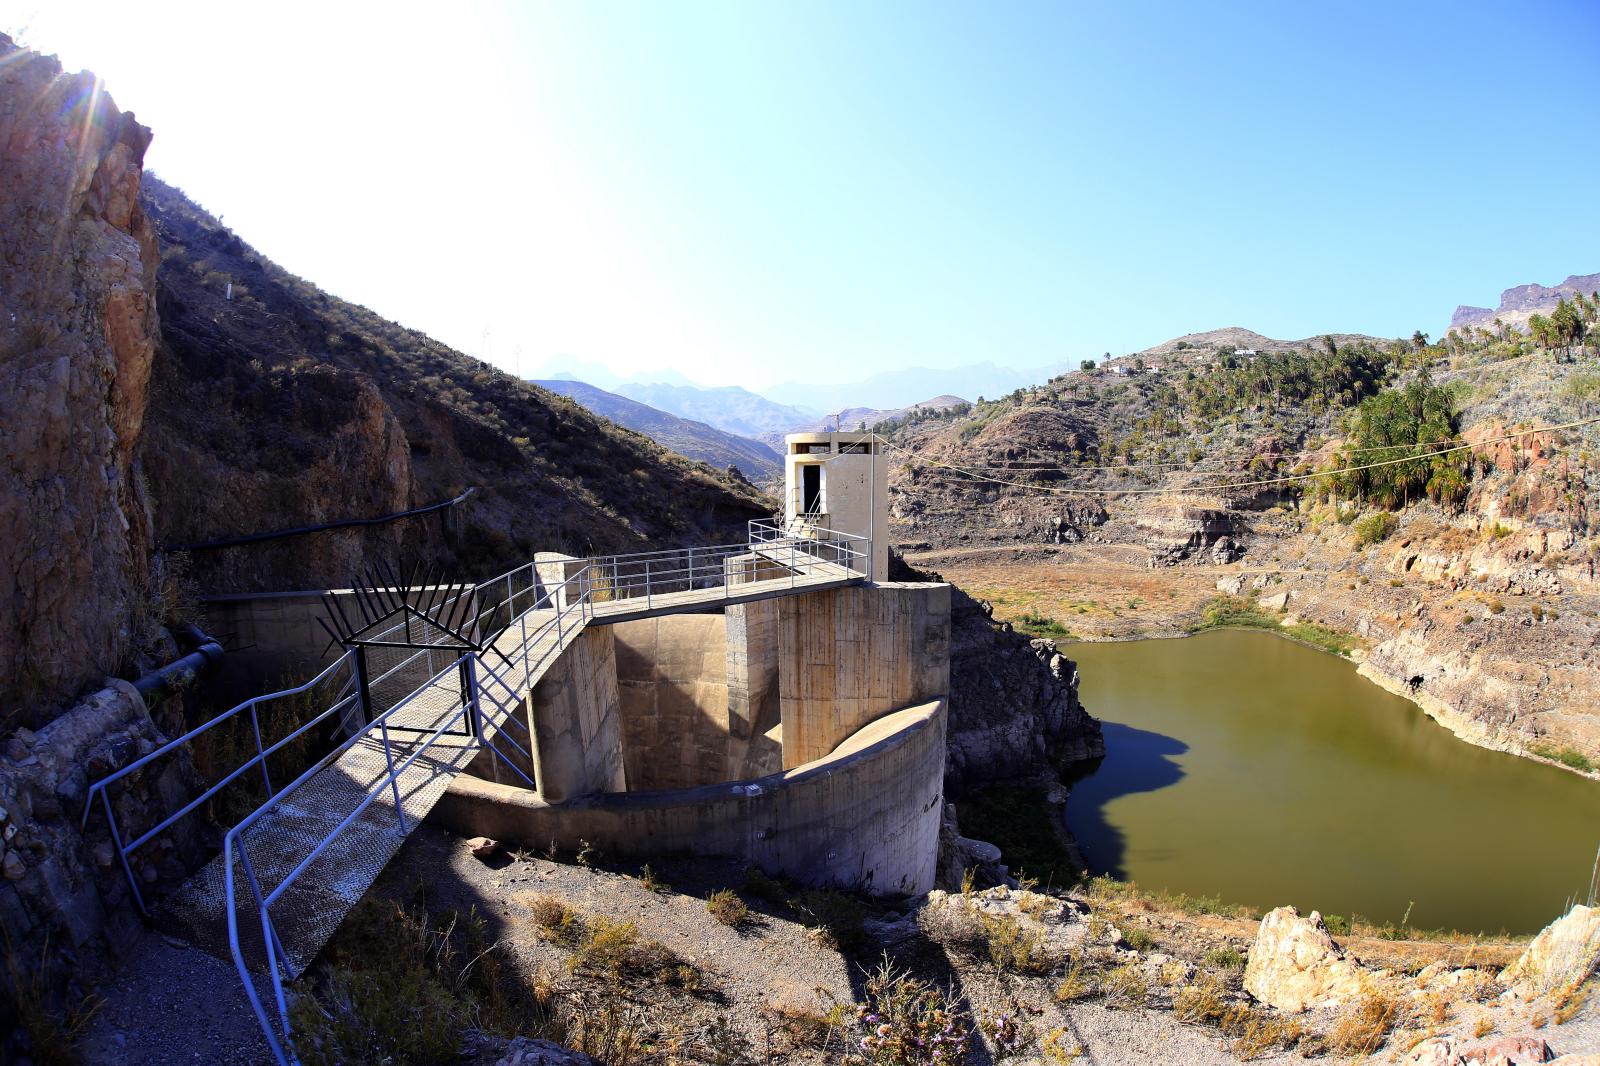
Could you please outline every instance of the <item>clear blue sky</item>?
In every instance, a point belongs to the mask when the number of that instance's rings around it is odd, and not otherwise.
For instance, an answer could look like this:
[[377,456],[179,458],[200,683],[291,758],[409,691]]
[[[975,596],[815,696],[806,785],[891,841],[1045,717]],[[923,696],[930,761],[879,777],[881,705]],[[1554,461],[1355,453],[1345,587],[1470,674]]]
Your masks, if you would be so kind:
[[1182,333],[1235,324],[1287,339],[1338,329],[1390,336],[1442,329],[1456,303],[1493,304],[1504,286],[1599,271],[1600,5],[1584,0],[1507,3],[576,3],[524,5],[80,4],[58,1],[4,19],[70,67],[97,70],[118,102],[156,128],[149,163],[291,271],[519,373],[593,360],[625,373],[666,365],[706,383],[851,380],[885,368],[985,361],[1017,366],[1137,349]]

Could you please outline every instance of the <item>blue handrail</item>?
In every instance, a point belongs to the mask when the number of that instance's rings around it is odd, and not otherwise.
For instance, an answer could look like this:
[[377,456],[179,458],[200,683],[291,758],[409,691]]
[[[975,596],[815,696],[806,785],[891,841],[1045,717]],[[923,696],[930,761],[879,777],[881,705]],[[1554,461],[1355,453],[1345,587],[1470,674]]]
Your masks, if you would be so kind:
[[[316,687],[349,662],[350,656],[346,653],[332,663],[311,680],[295,687],[253,697],[164,744],[117,771],[93,783],[86,797],[81,827],[87,829],[96,794],[100,797],[117,851],[140,913],[149,913],[128,859],[135,850],[197,808],[253,766],[260,765],[268,796],[273,791],[266,761],[269,756],[354,697],[343,697],[330,708],[269,748],[263,748],[256,708],[261,703],[302,693]],[[238,715],[246,709],[250,710],[257,753],[176,812],[170,815],[129,844],[124,845],[109,797],[110,786],[182,746],[190,743],[217,725]]]

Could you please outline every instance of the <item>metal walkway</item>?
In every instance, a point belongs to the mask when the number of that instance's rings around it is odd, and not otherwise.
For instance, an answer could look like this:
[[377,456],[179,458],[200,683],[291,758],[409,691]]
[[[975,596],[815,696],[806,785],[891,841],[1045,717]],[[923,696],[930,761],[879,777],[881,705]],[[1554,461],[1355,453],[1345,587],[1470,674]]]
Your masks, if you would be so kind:
[[[349,653],[303,687],[245,702],[91,787],[86,821],[98,792],[137,901],[145,906],[128,856],[244,773],[261,773],[270,798],[226,833],[222,853],[161,902],[152,916],[155,925],[233,962],[279,1063],[295,1062],[284,983],[302,974],[454,778],[483,751],[530,787],[537,785],[521,768],[533,763],[524,702],[552,662],[590,625],[693,611],[863,582],[870,567],[870,543],[860,538],[756,522],[743,544],[529,564],[473,587],[476,631],[487,635],[481,652],[436,649],[415,653],[376,678],[390,685],[421,669],[427,680],[369,722],[352,721],[355,699],[347,682],[329,706],[270,747],[262,743],[258,703],[302,693],[354,673]],[[167,819],[124,846],[109,791],[113,782],[248,710],[258,753]],[[271,755],[318,725],[342,726],[349,738],[286,786],[275,791],[268,768]],[[257,996],[251,970],[271,977],[276,1019]]]

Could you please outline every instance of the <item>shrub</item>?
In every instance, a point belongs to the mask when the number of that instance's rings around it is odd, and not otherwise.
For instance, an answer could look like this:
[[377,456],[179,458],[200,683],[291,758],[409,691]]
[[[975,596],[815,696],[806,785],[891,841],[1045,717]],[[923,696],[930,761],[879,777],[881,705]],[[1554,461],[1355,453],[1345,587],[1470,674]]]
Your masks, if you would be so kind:
[[958,996],[950,989],[942,989],[894,968],[886,959],[866,979],[864,1002],[857,1007],[855,1023],[860,1034],[846,1062],[863,1066],[927,1066],[964,1061],[971,1032],[970,1022],[961,1009]]
[[582,923],[575,911],[562,901],[550,895],[538,895],[529,904],[531,916],[545,939],[568,945],[575,944],[582,936]]
[[1085,970],[1081,960],[1075,960],[1060,984],[1056,988],[1054,997],[1058,1002],[1067,1003],[1087,998],[1094,994],[1095,988],[1092,975]]
[[1294,624],[1282,627],[1284,632],[1293,638],[1340,656],[1348,656],[1356,645],[1354,638],[1337,630],[1312,622],[1298,622]]
[[1233,1039],[1232,1051],[1239,1058],[1249,1060],[1273,1051],[1290,1049],[1307,1034],[1301,1023],[1273,1017],[1256,1005],[1232,1001],[1223,985],[1215,977],[1204,976],[1179,989],[1173,998],[1173,1012],[1181,1021],[1214,1027]]
[[1584,773],[1589,773],[1600,767],[1579,749],[1568,746],[1559,747],[1545,742],[1539,742],[1529,746],[1530,753],[1556,762]]
[[1207,601],[1202,607],[1201,617],[1198,623],[1190,627],[1191,632],[1220,627],[1233,626],[1273,629],[1279,629],[1279,618],[1261,609],[1254,597],[1219,595]]
[[1054,970],[1059,961],[1057,956],[1050,951],[1047,939],[1042,930],[1031,929],[1014,915],[997,916],[981,914],[983,934],[991,962],[1002,971],[1032,975],[1044,975]]
[[487,924],[476,911],[447,913],[435,919],[420,908],[406,908],[387,900],[367,900],[359,904],[326,950],[326,979],[296,997],[291,1007],[297,1050],[306,1064],[455,1063],[462,1030],[472,1027],[502,1035],[565,1038],[564,1027],[553,1010],[507,967],[497,943],[487,941]]
[[714,893],[707,901],[707,909],[718,922],[728,927],[738,927],[748,918],[748,908],[741,898],[730,889],[724,888]]
[[1218,948],[1209,950],[1204,954],[1204,961],[1208,965],[1224,969],[1235,970],[1244,968],[1245,960],[1239,951],[1231,948]]
[[1030,610],[1025,612],[1017,619],[1016,627],[1028,634],[1036,637],[1053,638],[1064,638],[1072,636],[1067,628],[1052,617]]
[[671,891],[671,886],[662,881],[647,863],[642,869],[640,877],[640,884],[647,890],[653,893],[660,894]]
[[1141,928],[1134,928],[1127,931],[1124,935],[1124,939],[1133,950],[1143,952],[1151,950],[1155,944],[1154,938],[1149,932]]
[[1323,922],[1331,936],[1347,936],[1350,931],[1350,922],[1346,917],[1334,914],[1324,915]]
[[1377,544],[1388,538],[1397,527],[1398,521],[1394,514],[1383,511],[1362,518],[1354,523],[1355,542],[1358,549]]
[[1128,963],[1111,969],[1101,976],[1098,983],[1098,990],[1108,1008],[1125,1009],[1144,1006],[1148,998],[1148,984],[1138,964]]
[[774,879],[757,867],[751,867],[746,870],[742,887],[744,894],[775,903],[785,902],[788,894],[782,883]]

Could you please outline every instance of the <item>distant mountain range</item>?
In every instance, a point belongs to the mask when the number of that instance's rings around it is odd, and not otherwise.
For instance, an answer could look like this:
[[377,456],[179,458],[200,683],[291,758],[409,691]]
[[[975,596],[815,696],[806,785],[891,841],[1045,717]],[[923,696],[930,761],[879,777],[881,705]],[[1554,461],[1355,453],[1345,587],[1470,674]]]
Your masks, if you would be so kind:
[[684,417],[705,422],[729,432],[750,436],[774,433],[848,409],[884,412],[903,410],[930,395],[993,399],[1049,379],[1078,364],[1064,361],[1020,369],[984,362],[949,368],[910,367],[882,372],[854,382],[822,383],[791,381],[755,391],[738,386],[718,387],[702,386],[672,369],[654,369],[623,377],[601,364],[569,359],[557,369],[547,367],[538,380],[579,381]]
[[618,385],[615,390],[620,395],[683,418],[705,422],[723,431],[753,438],[811,421],[824,413],[819,409],[778,403],[738,386],[708,387],[681,384],[629,382]]
[[954,407],[969,406],[968,401],[956,396],[944,395],[900,408],[891,409],[849,408],[806,424],[790,427],[785,431],[761,435],[757,440],[782,452],[785,433],[800,432],[824,432],[835,428],[847,432],[856,431],[864,424],[868,426],[902,417],[912,410],[944,410]]
[[1067,361],[1018,370],[984,362],[951,368],[912,367],[876,374],[858,382],[835,384],[785,383],[762,390],[765,395],[783,403],[812,409],[825,414],[832,414],[844,407],[882,411],[904,409],[932,393],[954,396],[996,398],[1020,388],[1036,385],[1070,369]]
[[1600,274],[1570,276],[1558,285],[1549,287],[1534,283],[1517,286],[1503,290],[1498,308],[1494,309],[1464,305],[1457,307],[1451,318],[1450,327],[1455,329],[1469,324],[1478,328],[1491,327],[1496,317],[1507,325],[1524,326],[1534,313],[1548,314],[1562,298],[1570,298],[1576,294],[1591,295],[1600,290]]
[[532,383],[571,398],[594,413],[646,436],[688,458],[702,461],[719,468],[735,466],[753,482],[764,482],[781,474],[782,462],[780,453],[762,442],[721,430],[704,422],[687,419],[581,381],[566,379],[541,379]]

